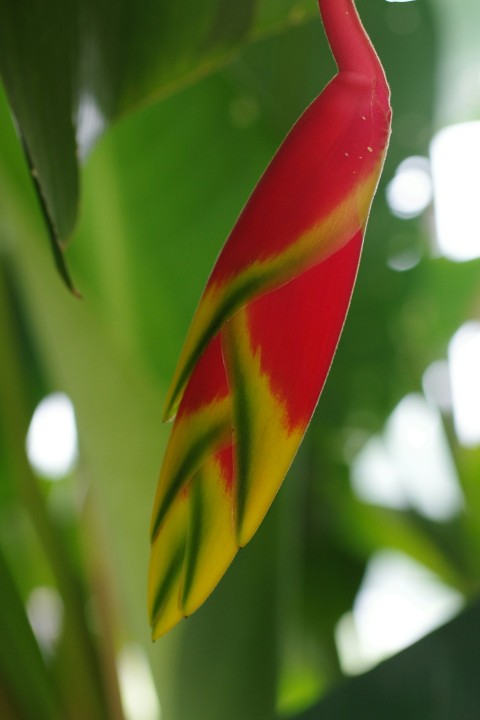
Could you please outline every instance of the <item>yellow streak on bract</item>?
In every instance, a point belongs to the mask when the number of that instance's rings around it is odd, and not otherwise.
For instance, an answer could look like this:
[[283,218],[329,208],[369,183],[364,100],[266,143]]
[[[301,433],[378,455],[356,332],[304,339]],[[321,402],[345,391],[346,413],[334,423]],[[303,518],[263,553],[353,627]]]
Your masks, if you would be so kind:
[[[233,394],[242,383],[242,409],[247,412],[246,427],[237,427],[238,456],[246,449],[247,466],[243,468],[241,460],[237,461],[237,484],[242,485],[244,494],[243,510],[237,519],[237,539],[240,547],[249,542],[261,523],[273,500],[289,468],[304,434],[305,427],[289,428],[287,410],[284,402],[272,392],[268,375],[261,370],[260,354],[252,352],[245,310],[240,310],[228,323],[225,330],[227,362],[231,363]],[[236,419],[234,398],[234,424]]]
[[[250,299],[286,282],[340,249],[352,238],[359,229],[363,230],[366,224],[371,203],[383,164],[383,155],[375,169],[370,175],[362,179],[348,197],[336,206],[334,210],[280,253],[265,260],[256,261],[220,285],[214,285],[207,289],[202,297],[189,330],[167,397],[165,419],[174,415],[186,383],[180,381],[187,365],[198,355],[200,349],[205,342],[207,330],[213,319],[223,307],[229,307],[230,316]],[[242,294],[242,288],[249,288],[246,292]]]
[[155,601],[158,591],[168,574],[169,566],[176,552],[181,552],[184,547],[187,524],[187,505],[186,498],[180,495],[170,509],[163,524],[152,545],[150,559],[148,586],[148,607],[152,628],[152,639],[155,640],[173,628],[183,617],[180,600],[182,573],[180,568],[165,597],[163,604],[154,612]]
[[229,441],[231,434],[231,398],[227,396],[200,408],[191,414],[186,414],[176,419],[167,446],[156,491],[152,514],[151,529],[152,534],[158,513],[166,494],[191,448],[209,433],[212,429],[217,428],[216,436],[198,457],[188,476],[183,479],[182,488],[186,485],[196,471],[205,461],[209,454],[212,454],[223,444]]
[[201,494],[202,513],[200,519],[201,527],[198,539],[190,536],[189,541],[198,541],[196,546],[187,550],[195,553],[195,569],[189,591],[184,601],[183,610],[185,615],[190,615],[204,602],[218,583],[235,556],[238,549],[234,532],[232,504],[232,494],[226,490],[220,466],[214,459],[210,458],[197,475],[194,480],[197,489]]

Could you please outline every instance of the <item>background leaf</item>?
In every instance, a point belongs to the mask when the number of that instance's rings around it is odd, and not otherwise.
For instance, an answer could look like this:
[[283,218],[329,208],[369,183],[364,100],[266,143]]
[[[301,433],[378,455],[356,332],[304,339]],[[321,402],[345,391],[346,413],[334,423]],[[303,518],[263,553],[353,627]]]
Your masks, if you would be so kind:
[[[260,33],[268,32],[290,17],[293,0],[274,10],[270,0],[249,0],[233,5],[227,0],[207,0],[201,3],[185,0],[174,5],[167,1],[142,3],[141,12],[132,0],[94,2],[75,0],[49,2],[47,6],[37,0],[33,0],[19,8],[5,0],[0,5],[0,71],[15,117],[50,235],[56,262],[67,284],[72,285],[63,256],[66,243],[73,231],[77,215],[79,188],[78,151],[83,158],[94,141],[115,118],[204,74],[226,61],[241,43]],[[297,9],[293,19],[302,20],[306,11]]]
[[[5,692],[6,698],[6,718],[18,716],[28,720],[41,717],[47,720],[59,717],[58,699],[52,678],[48,672],[26,616],[24,607],[1,551],[0,552],[0,585],[2,590],[0,594],[0,628],[3,639],[0,652],[0,698]],[[29,681],[28,692],[25,692],[24,681],[18,668],[22,668]],[[0,709],[3,703],[0,699]]]
[[350,681],[309,711],[297,716],[298,720],[344,720],[367,717],[373,720],[388,717],[396,720],[409,716],[415,719],[442,720],[456,716],[471,720],[477,717],[480,698],[476,670],[479,661],[480,643],[479,628],[480,608],[477,602],[463,612],[459,617],[368,673]]

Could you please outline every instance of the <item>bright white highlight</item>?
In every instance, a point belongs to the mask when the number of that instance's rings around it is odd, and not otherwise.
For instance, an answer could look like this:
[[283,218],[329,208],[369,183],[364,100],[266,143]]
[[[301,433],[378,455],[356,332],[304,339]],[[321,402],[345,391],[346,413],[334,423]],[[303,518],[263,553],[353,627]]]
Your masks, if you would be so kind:
[[351,479],[353,490],[359,498],[367,502],[397,509],[411,508],[425,517],[439,521],[447,520],[458,514],[464,507],[464,500],[449,449],[438,410],[428,404],[421,395],[409,395],[400,402],[387,421],[383,437],[371,438],[352,463]]
[[397,469],[383,439],[379,437],[372,437],[364,446],[352,464],[351,471],[351,481],[355,494],[363,501],[395,509],[407,509],[409,505],[408,498]]
[[106,124],[106,120],[95,98],[89,93],[84,93],[80,99],[77,115],[77,125],[76,138],[78,147],[79,157],[84,159],[97,139],[103,131]]
[[385,435],[386,443],[395,464],[402,478],[404,486],[412,507],[425,516],[435,520],[447,520],[459,513],[464,506],[463,497],[443,429],[440,414],[436,409],[428,405],[421,395],[409,395],[401,401],[388,420]]
[[480,121],[449,126],[441,131],[434,138],[430,147],[434,196],[437,241],[440,253],[451,260],[465,261],[480,257],[480,215],[478,211],[478,190],[480,186]]
[[54,393],[44,398],[37,407],[32,418],[27,435],[26,444],[27,456],[32,467],[39,474],[53,480],[60,479],[69,473],[74,467],[78,453],[77,433],[73,406],[68,396],[62,393]]
[[430,365],[425,371],[422,380],[423,389],[427,399],[437,406],[442,412],[449,413],[452,411],[452,402],[451,387],[448,362],[445,360],[437,360]]
[[432,183],[431,183],[429,162],[426,158],[413,156],[402,162],[397,169],[395,175],[386,188],[387,201],[393,214],[400,218],[407,219],[415,217],[422,213],[430,203],[432,199]]
[[463,599],[460,593],[446,585],[432,572],[406,555],[396,551],[382,551],[375,554],[369,562],[362,584],[354,604],[353,612],[344,616],[337,625],[336,640],[341,663],[345,673],[354,674],[365,671],[384,659],[407,647],[453,617],[462,607]]
[[160,706],[150,669],[145,653],[139,646],[133,645],[124,648],[119,655],[117,661],[117,666],[122,704],[126,720],[160,720],[161,716]]
[[449,361],[455,430],[459,440],[463,445],[472,447],[480,444],[480,322],[469,322],[461,327],[453,337],[449,346]]
[[40,647],[45,654],[50,654],[53,650],[61,632],[63,617],[63,604],[59,594],[55,589],[47,587],[37,587],[30,594],[27,601],[27,615],[34,634],[38,642]]

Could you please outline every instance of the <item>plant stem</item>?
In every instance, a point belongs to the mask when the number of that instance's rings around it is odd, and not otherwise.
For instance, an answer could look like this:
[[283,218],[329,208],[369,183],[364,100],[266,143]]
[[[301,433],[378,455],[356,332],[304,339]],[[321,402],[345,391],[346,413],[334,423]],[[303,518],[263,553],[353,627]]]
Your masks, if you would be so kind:
[[[7,290],[4,268],[0,264],[0,330],[2,351],[0,355],[0,416],[7,419],[5,430],[7,436],[6,444],[10,452],[11,465],[19,485],[21,495],[52,569],[65,607],[65,633],[74,664],[80,704],[70,703],[66,717],[82,720],[87,717],[91,720],[100,720],[111,717],[105,699],[97,650],[86,621],[83,589],[68,556],[60,529],[49,515],[44,498],[28,463],[25,451],[25,440],[29,422],[29,415],[22,375],[22,360],[18,338],[15,332],[12,303]],[[71,694],[68,688],[67,698]]]

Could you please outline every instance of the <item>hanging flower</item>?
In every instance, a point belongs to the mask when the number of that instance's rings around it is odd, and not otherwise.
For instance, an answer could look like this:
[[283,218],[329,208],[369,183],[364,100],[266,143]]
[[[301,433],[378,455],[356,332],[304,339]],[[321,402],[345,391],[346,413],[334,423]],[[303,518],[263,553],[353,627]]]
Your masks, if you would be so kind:
[[339,71],[293,127],[261,179],[235,225],[215,265],[192,322],[166,402],[165,419],[175,418],[158,485],[151,524],[152,547],[149,584],[149,610],[155,639],[200,607],[218,582],[239,549],[251,539],[276,495],[303,437],[323,387],[346,316],[357,271],[368,214],[383,164],[390,131],[389,90],[381,64],[362,26],[352,0],[318,0],[324,25]]

